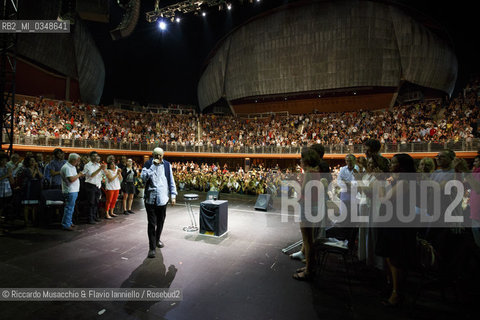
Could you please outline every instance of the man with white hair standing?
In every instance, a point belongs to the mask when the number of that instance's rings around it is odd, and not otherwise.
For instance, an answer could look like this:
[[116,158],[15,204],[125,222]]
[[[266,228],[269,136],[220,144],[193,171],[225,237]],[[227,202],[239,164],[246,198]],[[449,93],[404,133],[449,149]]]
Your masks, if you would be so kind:
[[73,153],[69,155],[68,160],[62,167],[60,170],[60,175],[62,179],[62,191],[64,195],[65,202],[63,219],[61,224],[64,230],[69,231],[73,231],[72,217],[74,210],[76,201],[80,187],[80,183],[79,178],[83,176],[83,173],[81,172],[77,174],[76,165],[78,165],[80,158],[79,154]]
[[148,258],[155,258],[155,247],[161,248],[165,246],[160,239],[166,215],[166,208],[170,197],[172,205],[175,205],[177,192],[173,175],[170,163],[163,159],[164,151],[160,148],[155,148],[153,152],[153,158],[150,166],[145,165],[142,170],[141,177],[145,183],[145,195],[144,197],[147,214],[148,227],[149,249]]
[[87,206],[89,219],[88,224],[95,224],[100,221],[98,213],[99,200],[101,196],[101,187],[103,175],[106,169],[106,163],[100,164],[100,157],[96,151],[92,151],[89,155],[91,160],[84,166],[83,172],[86,178],[85,181],[85,191],[87,202]]

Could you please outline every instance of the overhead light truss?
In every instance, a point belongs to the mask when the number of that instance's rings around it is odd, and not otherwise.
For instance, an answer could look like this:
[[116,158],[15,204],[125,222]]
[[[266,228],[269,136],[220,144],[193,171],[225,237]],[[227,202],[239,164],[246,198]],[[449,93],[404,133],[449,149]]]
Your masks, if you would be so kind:
[[198,12],[207,7],[220,6],[224,5],[227,2],[224,0],[188,0],[180,2],[165,7],[159,8],[159,1],[155,1],[155,7],[154,11],[146,12],[146,20],[149,22],[154,22],[161,18],[165,18],[167,19],[176,17],[174,16],[180,13],[185,14],[193,12]]

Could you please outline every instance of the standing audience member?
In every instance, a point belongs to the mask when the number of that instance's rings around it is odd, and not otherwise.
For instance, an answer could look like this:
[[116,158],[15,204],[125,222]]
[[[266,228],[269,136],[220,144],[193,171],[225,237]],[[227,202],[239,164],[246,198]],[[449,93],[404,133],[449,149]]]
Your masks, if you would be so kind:
[[422,160],[421,158],[417,171],[420,173],[432,173],[435,169],[435,163],[433,159],[431,158],[423,158]]
[[60,176],[62,179],[62,190],[64,197],[65,201],[64,213],[62,221],[62,226],[63,230],[69,231],[73,231],[74,226],[72,222],[72,218],[75,206],[76,199],[77,199],[80,186],[79,178],[83,176],[82,172],[77,173],[76,166],[78,164],[80,157],[77,153],[71,153],[68,158],[68,163],[67,161],[60,171]]
[[378,140],[372,139],[368,139],[364,144],[366,148],[365,154],[367,159],[371,159],[370,158],[374,161],[374,165],[379,168],[383,172],[389,172],[390,167],[389,166],[389,160],[386,158],[380,155],[381,144]]
[[125,167],[122,171],[122,175],[123,179],[122,183],[123,199],[123,213],[126,215],[135,213],[131,210],[135,191],[135,186],[134,184],[137,173],[136,169],[133,166],[133,159],[128,159]]
[[121,156],[120,162],[118,164],[118,168],[122,169],[122,173],[125,168],[126,168],[127,164],[127,157],[125,156]]
[[457,167],[459,172],[463,172],[465,179],[468,184],[470,188],[470,197],[469,201],[470,207],[470,211],[471,227],[474,241],[476,245],[480,248],[480,155],[477,155],[474,159],[473,165],[473,169],[470,173],[465,163]]
[[[318,208],[318,199],[313,199],[313,194],[306,194],[305,187],[308,182],[314,179],[316,173],[318,178],[320,158],[316,152],[310,148],[301,153],[301,165],[304,172],[303,177],[301,201],[301,222],[300,227],[303,243],[303,249],[305,258],[306,266],[297,270],[293,275],[293,279],[304,281],[311,281],[314,276],[314,252],[313,248],[314,238],[314,228],[311,223],[306,217],[309,216],[314,216]],[[306,212],[307,208],[306,205],[307,201],[310,201],[310,209],[313,212]]]
[[[0,217],[8,216],[9,215],[4,211],[8,209],[9,211],[13,193],[12,191],[13,179],[12,170],[7,167],[8,157],[6,153],[1,152],[0,155]],[[0,234],[4,233],[0,229]]]
[[[17,175],[17,180],[22,203],[24,204],[24,217],[25,225],[27,225],[31,222],[37,223],[36,215],[37,207],[40,200],[42,185],[43,175],[40,171],[37,162],[33,156],[28,156],[24,159],[22,168],[19,171]],[[31,211],[32,220],[29,219],[29,214]]]
[[359,168],[356,164],[356,157],[352,154],[348,154],[345,158],[346,165],[340,168],[340,171],[337,178],[337,182],[341,189],[340,194],[340,198],[341,204],[340,211],[342,215],[346,215],[347,219],[349,219],[352,208],[357,205],[356,198],[356,193],[352,195],[352,186],[356,186],[357,182],[356,181],[355,174],[358,174]]
[[[323,145],[317,143],[309,147],[318,154],[319,158],[319,164],[318,166],[321,178],[325,178],[328,185],[333,179],[330,171],[330,166],[323,158],[325,151],[325,149]],[[296,259],[304,261],[305,257],[305,251],[303,243],[300,251],[291,254],[290,256],[292,259]],[[325,232],[325,228],[316,228],[314,235],[314,239],[322,238],[326,236]],[[327,192],[325,195],[325,199],[329,198]],[[324,189],[327,191],[327,188]],[[278,168],[278,163],[277,166]]]
[[[378,178],[382,176],[380,168],[374,158],[369,158],[367,161],[366,173],[362,177],[359,191],[361,191],[359,207],[360,216],[369,216],[368,228],[361,227],[360,225],[358,237],[358,256],[359,260],[365,260],[366,264],[373,266],[381,270],[383,269],[383,259],[375,255],[375,247],[377,236],[377,229],[374,223],[374,217],[379,216],[380,210],[380,205],[377,201],[373,201],[373,195],[374,185]],[[385,196],[378,189],[379,196]]]
[[315,151],[316,151],[320,158],[319,167],[320,172],[322,173],[322,177],[326,178],[328,183],[332,182],[333,179],[331,174],[331,170],[329,165],[328,162],[323,159],[325,151],[324,145],[316,143],[318,144],[314,144],[310,147]]
[[455,157],[447,150],[439,152],[435,158],[437,166],[437,170],[434,171],[431,176],[431,179],[440,183],[441,183],[443,187],[446,183],[454,178],[455,171],[452,167],[452,163]]
[[[475,243],[480,249],[480,192],[472,188],[470,199],[470,217],[472,221],[472,231]],[[473,171],[472,175],[475,180],[480,183],[480,156],[476,156],[474,160],[473,167]]]
[[99,201],[101,193],[102,173],[106,168],[106,164],[99,164],[100,157],[96,151],[92,151],[90,154],[90,160],[84,167],[83,172],[86,178],[85,181],[85,194],[87,202],[88,208],[88,224],[95,224],[100,221],[98,214],[98,209]]
[[[378,229],[378,234],[375,249],[377,255],[384,257],[388,268],[388,279],[391,280],[392,290],[390,297],[382,303],[387,306],[395,306],[399,304],[403,298],[401,292],[404,281],[405,272],[411,264],[416,246],[415,230],[407,227],[390,227]],[[405,211],[410,209],[406,204],[409,204],[409,188],[408,173],[414,173],[416,172],[413,158],[407,154],[396,154],[392,159],[390,163],[391,171],[393,174],[391,179],[392,189],[392,193],[390,198],[392,202],[393,219],[408,212],[397,212],[397,201],[402,201],[404,205]],[[400,223],[397,219],[389,223]],[[398,198],[397,194],[403,195]]]
[[114,155],[110,155],[108,156],[107,157],[106,162],[107,164],[111,162],[113,162],[114,163],[116,168],[117,168],[116,164],[115,163],[115,157]]
[[42,188],[48,188],[48,183],[46,179],[45,178],[45,170],[46,164],[44,161],[43,154],[41,153],[37,153],[35,156],[39,170],[42,174],[43,175],[42,184]]
[[106,196],[105,207],[106,215],[105,219],[110,219],[117,216],[114,212],[114,210],[121,186],[122,176],[122,171],[120,168],[116,168],[115,162],[111,159],[107,164],[107,170],[105,170],[106,179],[105,184]]
[[359,168],[359,173],[362,173],[366,172],[367,166],[367,158],[363,157],[364,156],[359,156],[356,161]]
[[12,172],[13,179],[14,177],[15,179],[18,172],[22,166],[22,163],[19,154],[14,153],[10,158],[10,160],[6,165]]
[[43,160],[43,154],[41,153],[37,153],[35,156],[35,158],[37,162],[40,172],[44,175],[45,164]]
[[45,178],[48,182],[51,189],[62,189],[62,179],[60,175],[60,171],[63,166],[66,162],[64,159],[64,153],[62,149],[57,148],[53,152],[54,159],[50,161],[47,165],[45,169]]

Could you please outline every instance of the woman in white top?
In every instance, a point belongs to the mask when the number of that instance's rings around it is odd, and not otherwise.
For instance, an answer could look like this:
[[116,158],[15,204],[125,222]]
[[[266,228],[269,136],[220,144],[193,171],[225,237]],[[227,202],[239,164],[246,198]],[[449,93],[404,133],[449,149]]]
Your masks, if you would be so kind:
[[110,219],[117,216],[114,212],[115,205],[118,197],[121,186],[122,177],[121,173],[121,169],[117,169],[114,161],[110,161],[107,165],[107,170],[105,170],[106,179],[105,183],[106,187],[106,201],[105,205],[106,215],[106,219]]

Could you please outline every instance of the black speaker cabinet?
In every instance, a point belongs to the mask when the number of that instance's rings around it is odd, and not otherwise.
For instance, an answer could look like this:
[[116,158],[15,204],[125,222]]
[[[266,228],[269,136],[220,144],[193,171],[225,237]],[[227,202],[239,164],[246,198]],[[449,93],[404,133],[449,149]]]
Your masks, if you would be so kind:
[[219,200],[219,191],[208,191],[206,198],[206,200],[210,200],[209,199],[210,194],[214,200]]
[[269,194],[260,194],[257,199],[256,203],[254,207],[255,210],[267,211],[271,206],[271,195]]
[[217,236],[221,236],[228,231],[228,201],[224,200],[220,200],[214,201],[208,200],[200,203],[200,224],[199,222],[200,228],[199,232],[202,234]]

